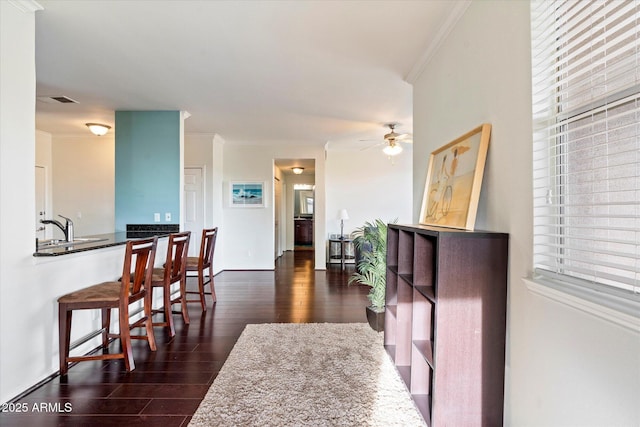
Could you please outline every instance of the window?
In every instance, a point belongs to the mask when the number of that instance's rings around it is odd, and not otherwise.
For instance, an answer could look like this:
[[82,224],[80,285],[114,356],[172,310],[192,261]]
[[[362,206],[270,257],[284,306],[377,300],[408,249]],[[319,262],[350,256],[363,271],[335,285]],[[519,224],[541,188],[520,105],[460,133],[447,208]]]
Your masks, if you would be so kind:
[[610,1],[534,0],[531,7],[532,37],[534,188],[534,274],[541,280],[563,285],[577,293],[587,293],[600,302],[616,299],[616,307],[639,318],[640,287],[640,1]]

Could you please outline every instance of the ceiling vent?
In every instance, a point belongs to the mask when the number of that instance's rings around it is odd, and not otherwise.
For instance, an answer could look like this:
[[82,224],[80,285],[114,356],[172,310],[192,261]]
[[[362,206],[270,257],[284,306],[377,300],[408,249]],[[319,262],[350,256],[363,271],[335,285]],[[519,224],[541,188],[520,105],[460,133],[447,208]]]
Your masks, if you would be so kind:
[[68,97],[64,96],[41,96],[37,97],[38,102],[39,101],[50,104],[63,103],[63,104],[74,103],[78,103],[78,102]]

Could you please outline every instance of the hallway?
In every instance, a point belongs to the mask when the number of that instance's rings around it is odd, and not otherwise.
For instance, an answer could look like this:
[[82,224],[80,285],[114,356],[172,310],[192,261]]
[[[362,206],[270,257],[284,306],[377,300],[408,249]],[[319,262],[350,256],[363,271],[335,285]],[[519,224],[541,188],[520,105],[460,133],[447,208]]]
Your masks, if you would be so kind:
[[[252,323],[366,322],[367,286],[347,286],[350,271],[343,272],[333,267],[325,271],[315,271],[312,251],[289,251],[277,260],[275,271],[225,271],[214,277],[218,301],[212,309],[209,300],[207,313],[201,313],[198,305],[190,304],[191,325],[184,325],[180,317],[176,315],[176,336],[171,340],[162,328],[155,328],[158,347],[157,352],[150,352],[145,341],[133,342],[136,370],[126,374],[122,360],[83,362],[71,367],[66,379],[57,376],[3,410],[0,419],[1,426],[108,426],[115,425],[138,426],[186,426],[246,325]],[[196,285],[195,278],[188,278],[189,287]]]

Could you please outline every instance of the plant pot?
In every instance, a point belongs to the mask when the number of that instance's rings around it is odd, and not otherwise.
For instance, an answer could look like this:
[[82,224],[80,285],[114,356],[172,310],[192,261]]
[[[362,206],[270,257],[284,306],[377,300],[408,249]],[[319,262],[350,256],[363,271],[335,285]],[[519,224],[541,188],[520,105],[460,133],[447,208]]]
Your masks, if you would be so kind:
[[380,332],[384,330],[385,310],[384,308],[380,309],[377,309],[371,306],[367,306],[366,309],[367,319],[369,324],[374,331]]

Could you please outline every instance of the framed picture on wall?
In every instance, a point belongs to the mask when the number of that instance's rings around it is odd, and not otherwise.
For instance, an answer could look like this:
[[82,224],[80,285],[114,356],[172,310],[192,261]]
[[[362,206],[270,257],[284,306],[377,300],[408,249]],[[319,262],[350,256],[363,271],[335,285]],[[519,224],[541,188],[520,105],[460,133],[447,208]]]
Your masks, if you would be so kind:
[[265,206],[264,182],[234,181],[230,183],[230,194],[229,198],[231,207],[247,207],[260,208]]
[[491,130],[491,124],[483,124],[451,142],[432,152],[430,157],[420,217],[421,224],[473,230],[475,226],[475,221]]

